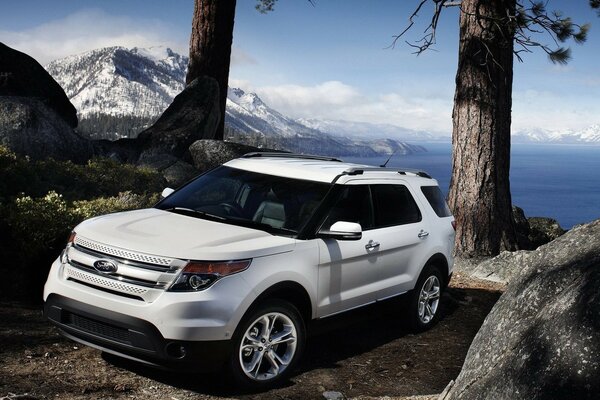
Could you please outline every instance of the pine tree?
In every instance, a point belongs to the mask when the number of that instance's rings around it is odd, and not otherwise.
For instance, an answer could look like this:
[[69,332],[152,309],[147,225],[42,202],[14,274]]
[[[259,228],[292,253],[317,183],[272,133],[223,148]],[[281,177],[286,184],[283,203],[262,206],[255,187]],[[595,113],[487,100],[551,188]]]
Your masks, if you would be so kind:
[[186,78],[186,85],[202,75],[212,77],[217,81],[219,88],[219,99],[221,119],[215,134],[216,139],[223,139],[224,131],[224,124],[228,86],[228,80],[233,34],[236,0],[195,0],[195,4],[190,42],[189,66]]
[[[457,223],[455,252],[457,256],[469,257],[497,255],[501,250],[513,250],[518,247],[513,219],[509,179],[510,159],[510,135],[513,73],[513,57],[522,60],[522,54],[536,48],[542,49],[553,63],[567,63],[571,56],[570,50],[559,44],[571,39],[578,43],[585,41],[589,25],[578,25],[558,11],[548,11],[544,1],[525,2],[518,0],[431,0],[435,10],[425,35],[415,43],[409,43],[419,54],[435,44],[436,29],[442,10],[448,6],[460,6],[460,30],[459,63],[456,79],[453,115],[453,155],[449,202]],[[421,0],[410,20],[409,26],[395,38],[394,43],[411,28],[419,11],[429,0]],[[600,8],[600,0],[589,0],[591,8]],[[553,45],[544,44],[543,35],[549,36]]]

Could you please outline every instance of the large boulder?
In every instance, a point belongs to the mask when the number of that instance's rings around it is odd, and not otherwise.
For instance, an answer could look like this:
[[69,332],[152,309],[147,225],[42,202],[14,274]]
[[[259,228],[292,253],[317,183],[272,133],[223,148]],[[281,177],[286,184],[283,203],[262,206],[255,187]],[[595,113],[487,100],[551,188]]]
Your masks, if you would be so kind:
[[173,101],[154,125],[139,134],[136,140],[136,145],[141,149],[137,163],[144,165],[151,165],[163,162],[164,157],[168,156],[185,161],[192,161],[188,149],[193,142],[200,139],[214,139],[218,123],[221,118],[219,108],[219,89],[216,80],[210,77],[200,77],[191,82]]
[[454,385],[444,394],[443,399],[596,399],[600,390],[600,220],[577,227],[533,252],[528,256],[515,255],[513,269],[517,272],[504,293],[491,311],[472,343],[461,371]]
[[34,159],[42,159],[50,157],[60,160],[69,160],[82,163],[89,159],[92,154],[92,146],[90,142],[77,134],[55,111],[42,101],[36,98],[9,96],[11,97],[0,97],[0,144],[9,148],[17,153],[29,156]]
[[76,110],[69,100],[64,91],[61,87],[41,65],[34,59],[26,54],[11,48],[0,42],[0,96],[13,96],[34,98],[40,101],[52,109],[72,128],[76,127],[78,122]]
[[534,249],[555,239],[562,235],[566,232],[555,219],[543,217],[531,217],[527,219],[529,226],[528,238],[531,244],[533,250]]
[[198,170],[203,171],[209,170],[230,160],[252,152],[265,151],[255,147],[237,143],[218,140],[198,140],[191,145],[189,149],[194,165]]

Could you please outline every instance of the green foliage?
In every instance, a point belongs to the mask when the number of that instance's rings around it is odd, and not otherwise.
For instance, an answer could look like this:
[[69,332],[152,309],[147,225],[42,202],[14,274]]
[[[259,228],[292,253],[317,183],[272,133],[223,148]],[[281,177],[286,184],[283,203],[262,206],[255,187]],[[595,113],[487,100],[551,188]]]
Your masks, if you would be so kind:
[[51,160],[32,161],[25,157],[18,156],[0,145],[0,257],[11,262],[2,264],[3,279],[0,283],[0,296],[5,297],[23,296],[38,300],[41,296],[41,289],[53,259],[57,257],[64,245],[69,233],[79,222],[98,215],[153,206],[159,199],[159,192],[165,185],[161,175],[150,169],[120,164],[110,159],[93,159],[86,165],[79,165],[69,162]]
[[149,117],[125,115],[118,116],[100,113],[94,113],[86,116],[80,120],[77,129],[78,132],[85,136],[95,140],[99,139],[114,140],[121,138],[135,138],[140,132],[153,124],[158,117],[156,116]]
[[164,179],[158,172],[148,168],[142,168],[127,164],[121,164],[113,160],[97,158],[91,160],[85,165],[80,165],[67,161],[58,161],[51,159],[36,161],[32,161],[24,157],[19,157],[4,147],[0,146],[0,200],[13,198],[22,193],[35,197],[40,197],[53,190],[61,194],[68,200],[76,200],[104,196],[114,196],[123,191],[131,191],[138,194],[160,192],[165,185]]
[[118,196],[68,202],[61,194],[51,191],[42,197],[34,198],[27,196],[17,197],[12,205],[4,206],[4,215],[9,228],[12,232],[15,246],[34,254],[43,251],[62,248],[69,233],[78,223],[86,219],[105,214],[134,209],[150,207],[159,200],[159,194],[140,195],[129,192],[121,192]]
[[82,200],[73,202],[73,207],[72,212],[81,220],[88,219],[96,216],[110,213],[130,210],[151,207],[161,199],[159,193],[140,195],[130,192],[121,192],[118,196],[105,198],[98,198],[90,200]]
[[255,7],[258,12],[262,13],[266,13],[272,11],[277,0],[257,0],[257,3]]
[[[547,7],[551,2],[547,0],[520,0],[506,1],[494,0],[480,3],[482,7],[497,7],[500,12],[494,17],[485,17],[477,11],[475,15],[482,27],[489,24],[492,28],[487,30],[484,36],[488,39],[494,41],[510,40],[514,42],[514,53],[518,60],[522,61],[521,53],[531,53],[535,49],[542,49],[553,63],[566,64],[571,58],[571,52],[569,48],[563,47],[562,43],[572,40],[579,45],[585,42],[591,24],[578,24],[559,10],[550,11]],[[427,3],[431,3],[434,9],[432,17],[421,38],[414,41],[406,41],[408,45],[416,49],[415,53],[419,54],[435,46],[438,23],[443,10],[451,6],[460,5],[460,1],[452,0],[420,0],[414,11],[410,17],[408,26],[399,34],[394,36],[391,47],[410,30],[423,6]],[[600,0],[589,0],[589,6],[600,15]],[[488,54],[487,60],[493,60],[493,54]],[[485,37],[479,39],[485,42]]]
[[67,203],[61,195],[53,191],[40,198],[33,198],[29,196],[18,197],[15,201],[13,207],[8,207],[6,215],[8,224],[12,231],[15,247],[25,250],[30,254],[49,248],[53,248],[61,238],[65,240],[69,232],[77,222],[78,218],[69,208]]

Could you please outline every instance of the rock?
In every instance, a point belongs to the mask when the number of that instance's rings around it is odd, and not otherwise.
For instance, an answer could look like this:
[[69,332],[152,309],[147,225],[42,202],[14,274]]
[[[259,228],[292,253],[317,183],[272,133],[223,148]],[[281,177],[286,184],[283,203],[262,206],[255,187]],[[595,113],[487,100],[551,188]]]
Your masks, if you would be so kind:
[[513,217],[517,238],[518,248],[522,250],[531,250],[535,248],[533,248],[529,239],[530,228],[529,223],[524,213],[523,209],[513,205]]
[[452,399],[596,399],[600,390],[600,219],[591,223],[577,227],[526,256],[515,255],[513,268],[517,273],[486,319],[471,345],[461,372],[445,399]]
[[191,82],[173,101],[154,125],[139,134],[135,142],[140,150],[139,163],[145,165],[155,163],[154,158],[159,158],[165,155],[172,156],[185,161],[191,160],[188,150],[191,144],[200,139],[214,139],[217,126],[220,119],[219,104],[219,91],[217,82],[211,77],[200,77]]
[[513,218],[517,231],[527,234],[529,231],[529,224],[523,210],[519,207],[513,205],[512,210],[513,208]]
[[0,97],[0,143],[15,152],[36,159],[43,159],[49,157],[60,160],[70,160],[81,163],[87,161],[93,153],[92,146],[89,141],[78,135],[55,111],[40,100],[33,98],[10,96]]
[[528,261],[529,257],[535,256],[534,252],[528,251],[517,251],[513,252],[505,251],[498,256],[480,261],[475,268],[471,271],[469,275],[476,278],[498,282],[506,284],[518,273],[522,265]]
[[530,227],[528,237],[531,243],[532,248],[534,249],[555,239],[562,235],[566,232],[555,219],[540,217],[532,217],[527,219]]
[[334,391],[333,391],[326,391],[322,393],[323,397],[328,400],[343,400],[347,398],[340,392]]
[[227,142],[219,140],[198,140],[191,145],[189,149],[194,165],[199,171],[205,171],[222,164],[230,160],[251,152],[261,151],[265,151],[264,149],[260,149],[252,146],[231,142]]
[[182,161],[178,161],[161,171],[169,186],[169,187],[176,188],[182,185],[188,181],[192,179],[199,174],[199,171],[193,166],[189,164]]
[[55,111],[71,128],[75,128],[78,123],[76,110],[61,87],[41,65],[36,60],[24,53],[18,51],[0,43],[0,96],[13,96],[33,98],[37,99]]

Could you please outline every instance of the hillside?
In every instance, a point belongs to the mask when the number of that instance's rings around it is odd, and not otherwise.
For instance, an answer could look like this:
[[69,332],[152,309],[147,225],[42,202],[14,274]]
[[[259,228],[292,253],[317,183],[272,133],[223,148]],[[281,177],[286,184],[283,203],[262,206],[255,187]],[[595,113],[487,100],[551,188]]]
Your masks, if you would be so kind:
[[[91,138],[113,140],[124,137],[135,137],[139,132],[153,123],[169,105],[175,96],[183,90],[188,59],[167,48],[155,47],[149,49],[114,47],[108,47],[54,61],[45,68],[59,82],[78,111],[80,122],[78,130]],[[331,132],[313,128],[280,113],[267,105],[254,93],[247,93],[238,88],[230,88],[228,94],[226,121],[227,139],[257,146],[306,153],[318,153],[336,156],[374,156],[394,153],[403,154],[425,151],[424,147],[412,145],[396,139],[385,139],[386,134],[377,135],[364,139],[359,135],[337,135]]]

